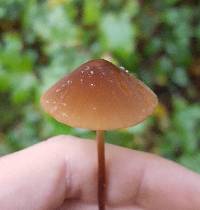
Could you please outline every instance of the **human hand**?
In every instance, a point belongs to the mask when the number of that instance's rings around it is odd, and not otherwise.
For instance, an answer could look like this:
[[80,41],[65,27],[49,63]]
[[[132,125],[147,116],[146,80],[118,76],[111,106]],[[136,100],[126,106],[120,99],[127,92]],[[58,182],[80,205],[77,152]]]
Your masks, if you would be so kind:
[[[13,154],[5,156],[0,159],[0,210],[97,210],[97,177],[96,142],[84,140],[68,136],[58,136],[29,148]],[[107,188],[107,196],[106,200],[107,210],[200,210],[200,201],[199,197],[200,191],[200,176],[172,162],[153,155],[106,144]]]

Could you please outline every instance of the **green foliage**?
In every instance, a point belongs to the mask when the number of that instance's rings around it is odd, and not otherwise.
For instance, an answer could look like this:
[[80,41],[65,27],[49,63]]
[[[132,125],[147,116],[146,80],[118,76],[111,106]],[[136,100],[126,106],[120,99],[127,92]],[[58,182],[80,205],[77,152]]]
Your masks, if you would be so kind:
[[95,0],[86,0],[84,1],[83,16],[83,23],[86,25],[93,25],[99,22],[101,15],[101,1]]
[[[171,123],[167,129],[165,134],[164,137],[164,142],[161,143],[160,148],[161,149],[163,154],[170,158],[171,157],[176,158],[177,154],[181,160],[186,155],[191,155],[198,154],[199,151],[198,146],[199,142],[198,141],[200,137],[199,126],[198,126],[200,122],[200,104],[188,105],[184,100],[175,98],[177,99],[173,99],[174,112],[171,117]],[[163,136],[161,136],[161,141],[163,137]]]
[[153,116],[137,126],[117,131],[111,131],[107,133],[107,142],[130,148],[153,152],[174,160],[200,173],[200,158],[199,154],[200,146],[200,105],[199,101],[200,67],[200,5],[199,1],[162,0],[143,1],[133,0],[110,0],[106,1],[90,0],[49,0],[45,1],[29,0],[0,0],[0,117],[0,151],[1,155],[21,149],[54,135],[63,134],[69,134],[87,138],[95,138],[94,132],[81,129],[68,127],[57,122],[42,111],[39,104],[39,100],[42,93],[60,78],[87,60],[100,57],[109,59],[116,64],[127,68],[134,73],[152,88],[158,95],[160,102]]
[[[133,25],[131,25],[130,19],[127,15],[123,13],[119,15],[115,15],[111,13],[107,13],[102,19],[102,21],[100,25],[100,29],[101,33],[100,32],[100,37],[102,41],[102,46],[105,51],[109,51],[114,52],[120,55],[121,57],[126,56],[134,50],[134,29]],[[121,36],[122,31],[123,32],[123,36]]]

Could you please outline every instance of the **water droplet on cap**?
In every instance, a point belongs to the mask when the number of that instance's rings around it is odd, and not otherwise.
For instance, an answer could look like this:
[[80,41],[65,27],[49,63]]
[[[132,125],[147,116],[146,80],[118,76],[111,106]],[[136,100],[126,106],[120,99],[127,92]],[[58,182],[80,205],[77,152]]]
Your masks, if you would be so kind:
[[60,92],[62,90],[60,89],[56,89],[56,93]]
[[69,80],[68,79],[67,84],[72,84],[72,82],[73,81]]
[[87,66],[86,65],[85,70],[89,70],[90,68],[91,67]]
[[67,84],[65,83],[63,84],[62,85],[63,88],[67,86]]

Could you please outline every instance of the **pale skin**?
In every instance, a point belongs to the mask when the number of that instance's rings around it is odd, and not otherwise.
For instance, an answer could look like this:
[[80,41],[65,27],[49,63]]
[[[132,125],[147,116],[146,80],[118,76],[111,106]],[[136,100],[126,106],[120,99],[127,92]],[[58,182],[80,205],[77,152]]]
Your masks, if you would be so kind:
[[[0,158],[0,209],[5,210],[97,210],[97,165],[96,142],[89,140],[83,140],[69,136],[58,136],[19,152]],[[157,156],[145,153],[110,145],[106,145],[107,185],[107,210],[200,210],[200,177],[197,173],[192,172],[177,164]]]

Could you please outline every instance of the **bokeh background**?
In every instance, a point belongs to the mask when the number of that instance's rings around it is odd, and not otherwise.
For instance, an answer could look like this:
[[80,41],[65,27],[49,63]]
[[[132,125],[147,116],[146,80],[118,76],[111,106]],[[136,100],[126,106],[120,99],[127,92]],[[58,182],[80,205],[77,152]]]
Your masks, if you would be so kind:
[[57,122],[43,112],[39,104],[40,95],[56,81],[82,63],[94,58],[105,58],[120,66],[123,66],[136,75],[154,90],[159,98],[159,104],[154,114],[144,122],[137,126],[107,133],[107,141],[114,144],[155,153],[176,161],[200,173],[200,0],[194,0],[139,0],[50,0],[46,1],[30,0],[0,0],[0,156],[29,146],[54,135],[63,134],[69,134],[87,138],[95,138],[95,132],[65,126]]

